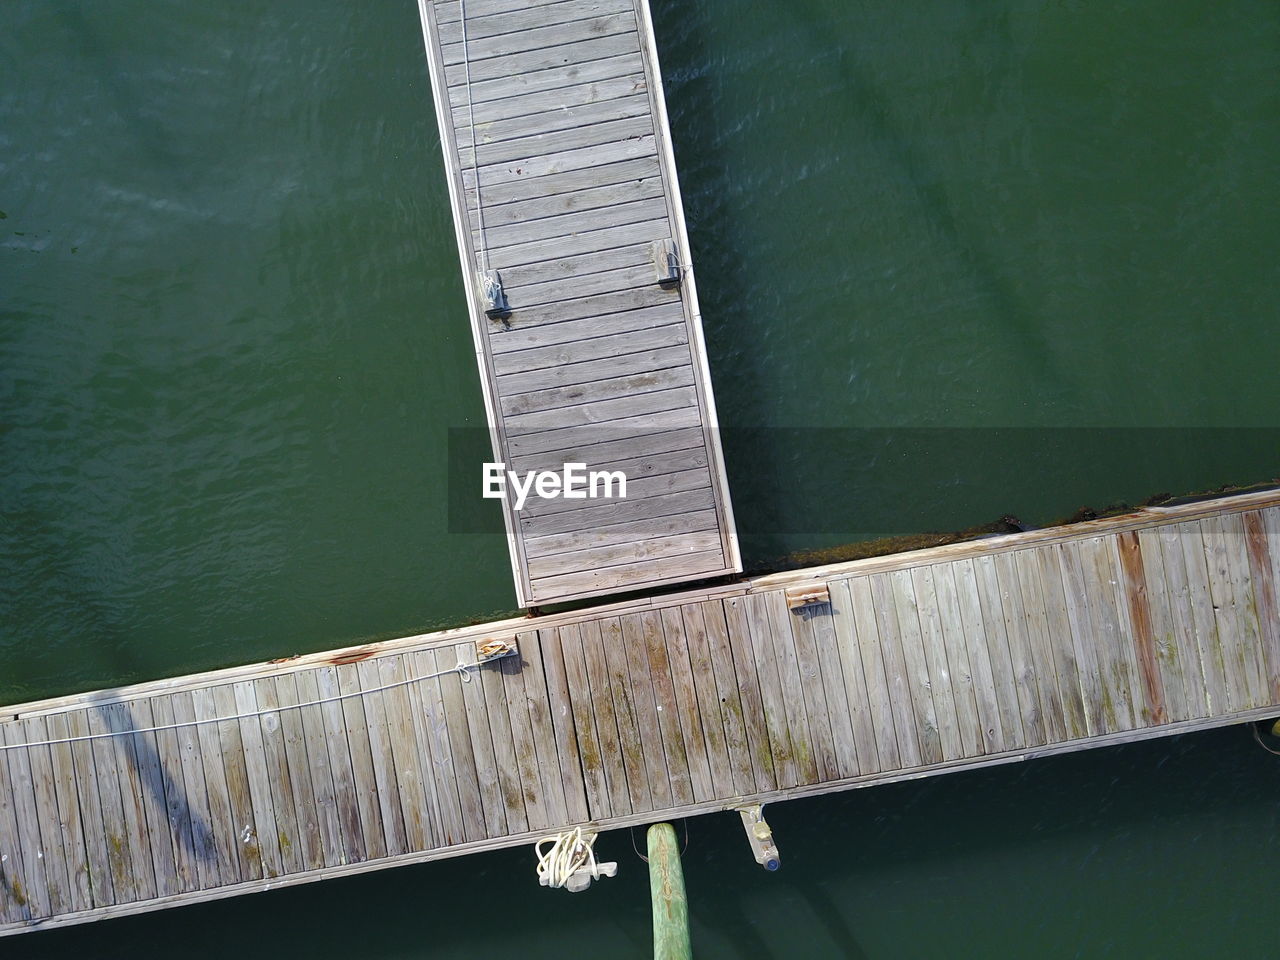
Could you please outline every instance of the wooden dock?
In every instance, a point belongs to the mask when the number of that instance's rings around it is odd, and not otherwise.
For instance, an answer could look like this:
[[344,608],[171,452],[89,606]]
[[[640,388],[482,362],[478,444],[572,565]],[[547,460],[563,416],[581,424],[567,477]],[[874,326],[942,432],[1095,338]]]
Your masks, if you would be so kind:
[[[519,603],[528,606],[704,579],[741,570],[741,565],[722,459],[693,271],[648,7],[645,0],[419,0],[463,273],[496,462],[519,471],[560,470],[567,461],[627,475],[627,499],[532,500],[518,513],[509,502],[504,510]],[[506,311],[486,297],[485,274],[500,278]],[[662,283],[654,260],[674,268]]]
[[[0,709],[0,935],[231,896],[413,862],[526,844],[581,824],[604,830],[1280,715],[1280,491],[1270,491],[781,575],[537,618],[528,618]],[[466,669],[492,641],[518,644],[518,654]],[[821,602],[790,609],[801,594]]]

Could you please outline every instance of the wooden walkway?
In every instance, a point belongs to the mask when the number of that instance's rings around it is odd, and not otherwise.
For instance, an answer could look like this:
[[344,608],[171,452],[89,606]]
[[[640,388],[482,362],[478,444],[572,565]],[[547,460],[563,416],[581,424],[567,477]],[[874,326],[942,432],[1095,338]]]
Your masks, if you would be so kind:
[[[649,12],[643,0],[420,0],[435,101],[495,460],[519,471],[561,469],[567,461],[627,474],[627,499],[531,500],[522,511],[504,510],[519,601],[522,607],[708,578],[742,569],[719,443],[692,267]],[[489,319],[481,274],[496,270],[511,314],[504,319]],[[659,284],[653,245],[665,242],[679,266],[676,284]]]
[[[1280,490],[765,578],[534,619],[512,621],[0,709],[0,935],[137,912],[408,863],[522,844],[581,823],[606,829],[1280,715]],[[518,654],[460,673],[491,640],[516,641]],[[786,598],[799,588],[828,594],[827,603],[791,611]]]

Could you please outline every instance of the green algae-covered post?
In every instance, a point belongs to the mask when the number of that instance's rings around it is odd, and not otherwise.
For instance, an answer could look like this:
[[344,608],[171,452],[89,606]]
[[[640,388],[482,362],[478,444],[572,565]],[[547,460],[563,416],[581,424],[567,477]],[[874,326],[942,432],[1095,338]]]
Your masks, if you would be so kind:
[[654,960],[690,960],[691,948],[688,925],[688,909],[679,851],[673,826],[669,822],[651,825],[647,833],[654,939]]

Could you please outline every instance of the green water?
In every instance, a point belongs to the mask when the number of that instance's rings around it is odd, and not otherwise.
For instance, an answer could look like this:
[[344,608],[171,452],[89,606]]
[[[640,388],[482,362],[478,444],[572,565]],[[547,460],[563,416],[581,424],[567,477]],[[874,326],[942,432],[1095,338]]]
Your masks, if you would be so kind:
[[[6,702],[313,650],[499,614],[515,606],[504,540],[449,531],[447,430],[484,424],[414,3],[356,3],[6,0],[0,7],[0,702]],[[1280,264],[1280,7],[1268,2],[902,4],[653,0],[737,516],[749,565],[862,537],[965,527],[1011,513],[1033,523],[1118,501],[1277,477]],[[786,859],[780,875],[757,871],[730,816],[691,821],[686,859],[696,945],[702,957],[1270,957],[1279,762],[1233,730],[777,806],[770,813]],[[624,833],[600,841],[622,874],[580,898],[537,888],[528,851],[489,854],[4,942],[3,956],[130,957],[179,948],[194,957],[646,956],[646,877]]]

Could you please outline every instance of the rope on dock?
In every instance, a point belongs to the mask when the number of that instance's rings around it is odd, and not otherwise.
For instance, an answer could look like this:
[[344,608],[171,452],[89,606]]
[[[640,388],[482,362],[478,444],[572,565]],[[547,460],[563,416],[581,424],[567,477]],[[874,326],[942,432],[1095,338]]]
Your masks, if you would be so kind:
[[[536,844],[538,859],[537,871],[540,885],[556,888],[565,887],[573,876],[581,871],[593,879],[599,879],[602,873],[594,854],[593,847],[597,834],[583,832],[580,826],[570,831],[541,839]],[[551,848],[544,852],[544,846],[549,844]]]
[[482,273],[489,271],[489,266],[478,162],[478,153],[469,58],[469,44],[467,32],[467,19],[465,0],[459,0],[459,10],[461,18],[462,50],[471,144],[472,148],[473,170],[475,177],[475,192],[478,223],[478,233]]
[[460,661],[456,666],[432,673],[392,682],[368,689],[330,696],[295,704],[289,704],[226,716],[208,717],[168,724],[39,741],[9,744],[0,744],[0,752],[14,749],[58,745],[124,736],[132,736],[176,729],[208,723],[217,723],[254,718],[287,710],[300,709],[355,698],[457,673],[465,680],[469,680],[468,672],[498,658],[487,658],[468,663]]
[[1263,740],[1260,731],[1260,723],[1256,722],[1250,724],[1254,738],[1258,745],[1268,752],[1274,755],[1280,756],[1280,751],[1268,746]]

